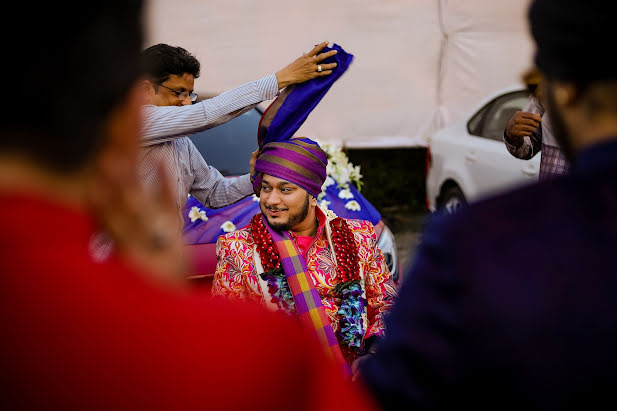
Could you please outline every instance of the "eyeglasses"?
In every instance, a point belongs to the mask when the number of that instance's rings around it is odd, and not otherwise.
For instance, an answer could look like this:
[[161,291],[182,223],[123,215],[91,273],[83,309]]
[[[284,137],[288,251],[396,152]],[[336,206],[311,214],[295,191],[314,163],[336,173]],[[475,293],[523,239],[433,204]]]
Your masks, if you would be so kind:
[[159,83],[158,85],[167,89],[171,91],[176,94],[176,96],[182,100],[186,99],[187,96],[189,96],[191,101],[195,102],[198,96],[198,94],[194,93],[190,93],[187,91],[178,91]]

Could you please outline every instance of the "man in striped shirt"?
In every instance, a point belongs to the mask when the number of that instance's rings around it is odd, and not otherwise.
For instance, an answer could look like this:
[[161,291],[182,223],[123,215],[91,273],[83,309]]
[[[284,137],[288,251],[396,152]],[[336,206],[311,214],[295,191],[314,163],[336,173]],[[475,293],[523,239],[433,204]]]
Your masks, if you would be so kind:
[[159,174],[154,172],[159,163],[176,186],[177,204],[179,218],[178,227],[180,232],[183,222],[181,212],[189,193],[207,207],[218,208],[232,204],[253,193],[252,185],[249,174],[234,178],[226,178],[216,169],[208,165],[187,135],[220,125],[253,108],[259,103],[276,97],[280,89],[292,84],[301,83],[313,78],[330,74],[337,64],[321,64],[323,60],[335,54],[335,50],[319,54],[328,43],[324,42],[276,73],[225,92],[216,97],[192,104],[198,97],[193,91],[194,81],[200,74],[200,62],[183,48],[160,44],[147,48],[142,54],[142,69],[146,79],[142,83],[146,104],[143,109],[143,146],[138,165],[140,175],[148,191],[160,185]]
[[[250,167],[252,173],[233,178],[226,178],[216,169],[208,165],[193,143],[187,136],[225,123],[250,110],[263,101],[275,98],[284,87],[331,74],[337,63],[325,64],[323,60],[336,54],[336,50],[320,53],[329,42],[323,42],[276,73],[225,92],[215,97],[195,103],[197,96],[194,92],[194,79],[200,76],[200,62],[184,48],[161,44],[152,46],[141,53],[141,68],[144,79],[141,84],[145,104],[142,110],[142,148],[138,161],[138,173],[146,191],[155,193],[162,184],[160,180],[164,176],[170,179],[175,192],[177,219],[173,229],[180,235],[184,221],[181,213],[189,193],[208,208],[220,208],[236,202],[252,194],[253,188],[250,176],[254,174],[253,167],[257,153],[251,154]],[[105,260],[113,249],[107,234],[99,233],[91,239],[90,252],[96,260]],[[163,172],[156,172],[161,167]]]

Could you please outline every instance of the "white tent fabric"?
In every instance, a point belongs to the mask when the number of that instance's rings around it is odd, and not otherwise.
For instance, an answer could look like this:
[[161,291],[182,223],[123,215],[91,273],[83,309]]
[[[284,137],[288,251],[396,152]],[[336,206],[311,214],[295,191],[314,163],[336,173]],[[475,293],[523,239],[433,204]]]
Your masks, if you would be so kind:
[[432,132],[467,115],[470,108],[494,91],[520,82],[520,74],[531,65],[531,44],[526,21],[527,0],[339,0],[335,2],[324,0],[268,0],[257,2],[253,0],[150,0],[147,11],[147,45],[163,42],[184,47],[202,62],[202,75],[196,82],[196,91],[203,94],[214,94],[274,72],[311,48],[314,44],[326,40],[337,43],[355,56],[354,62],[309,117],[297,134],[352,147],[399,147],[424,146]]

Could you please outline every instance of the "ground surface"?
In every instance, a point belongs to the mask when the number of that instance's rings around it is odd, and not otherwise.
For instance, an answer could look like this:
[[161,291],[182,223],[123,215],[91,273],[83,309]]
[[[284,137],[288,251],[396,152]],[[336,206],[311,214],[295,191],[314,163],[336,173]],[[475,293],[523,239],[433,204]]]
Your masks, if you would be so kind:
[[415,254],[415,250],[420,241],[421,237],[422,224],[429,214],[421,214],[412,212],[408,208],[396,207],[389,207],[382,210],[380,210],[384,221],[392,231],[395,237],[397,244],[398,256],[400,260],[403,271],[410,265]]

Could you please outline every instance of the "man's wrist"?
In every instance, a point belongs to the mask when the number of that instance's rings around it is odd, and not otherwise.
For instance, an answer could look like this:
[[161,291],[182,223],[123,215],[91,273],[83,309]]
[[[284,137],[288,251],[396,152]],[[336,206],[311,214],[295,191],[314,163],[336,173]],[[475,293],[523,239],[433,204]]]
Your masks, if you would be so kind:
[[279,90],[283,89],[284,88],[290,84],[290,83],[285,77],[284,73],[282,73],[283,69],[275,74],[277,81]]
[[507,130],[507,128],[504,132],[504,138],[507,143],[513,146],[518,149],[522,146],[523,142],[523,137],[519,137],[518,139],[512,139]]

